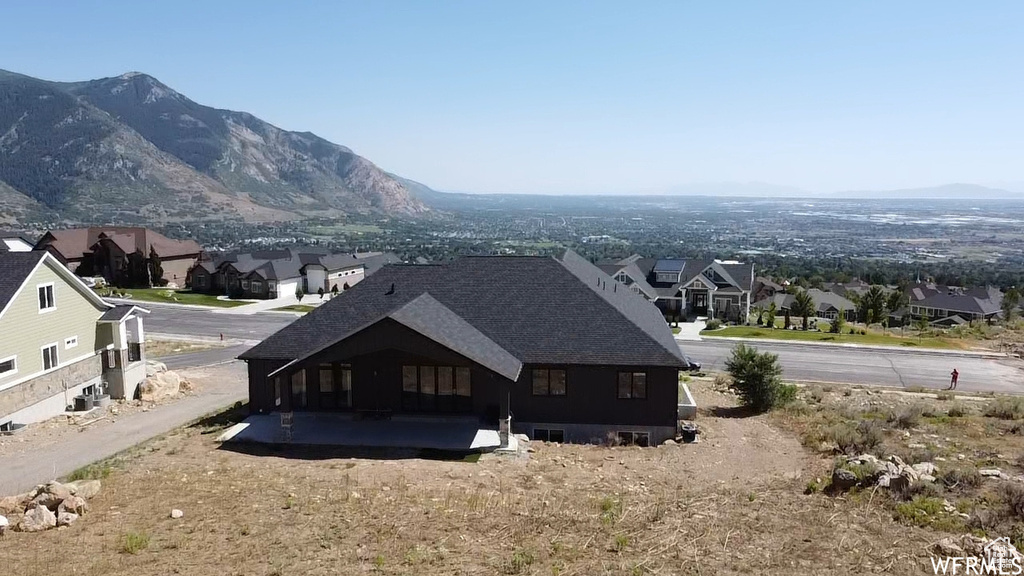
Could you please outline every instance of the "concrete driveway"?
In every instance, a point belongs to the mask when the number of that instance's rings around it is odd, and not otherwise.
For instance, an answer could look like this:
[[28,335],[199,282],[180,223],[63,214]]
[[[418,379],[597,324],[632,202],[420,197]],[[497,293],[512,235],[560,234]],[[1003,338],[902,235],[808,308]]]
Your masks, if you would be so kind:
[[697,320],[693,322],[681,322],[677,325],[680,330],[678,334],[675,334],[675,339],[681,341],[701,341],[700,332],[704,330],[706,326],[706,321],[702,320]]

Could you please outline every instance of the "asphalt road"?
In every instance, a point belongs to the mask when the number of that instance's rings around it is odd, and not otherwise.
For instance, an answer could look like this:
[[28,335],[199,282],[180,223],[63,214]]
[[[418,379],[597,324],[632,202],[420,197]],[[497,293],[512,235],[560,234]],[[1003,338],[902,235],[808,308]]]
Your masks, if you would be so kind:
[[[945,388],[949,382],[949,373],[956,367],[960,373],[959,390],[978,392],[1024,393],[1024,362],[1017,360],[961,356],[895,349],[891,352],[841,347],[800,344],[753,343],[758,349],[778,354],[787,380],[812,381],[903,387]],[[294,320],[295,316],[276,313],[262,313],[251,315],[237,315],[154,305],[145,321],[148,332],[198,336],[253,340],[263,339]],[[709,370],[724,370],[724,363],[736,342],[706,340],[699,342],[686,341],[680,344],[686,354]],[[244,346],[176,358],[177,367],[201,365],[196,362],[212,363],[230,359],[244,350]]]

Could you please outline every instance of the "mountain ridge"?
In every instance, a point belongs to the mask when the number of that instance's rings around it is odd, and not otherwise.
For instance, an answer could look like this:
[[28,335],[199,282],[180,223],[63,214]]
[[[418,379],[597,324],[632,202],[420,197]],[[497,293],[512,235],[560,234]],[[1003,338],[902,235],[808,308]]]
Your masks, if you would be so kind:
[[14,213],[55,212],[72,221],[95,220],[97,212],[110,221],[168,221],[198,219],[288,220],[314,214],[375,213],[414,216],[426,213],[430,209],[397,179],[350,149],[307,132],[286,131],[249,113],[209,107],[195,102],[145,73],[136,72],[81,82],[54,82],[0,69],[0,180],[5,186],[0,195],[0,206]]

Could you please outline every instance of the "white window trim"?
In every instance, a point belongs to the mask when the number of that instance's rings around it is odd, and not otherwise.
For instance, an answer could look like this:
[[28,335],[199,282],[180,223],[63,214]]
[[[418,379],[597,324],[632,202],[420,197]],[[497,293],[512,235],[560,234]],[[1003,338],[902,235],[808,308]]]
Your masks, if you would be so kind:
[[4,358],[0,358],[0,364],[5,363],[9,361],[13,361],[13,369],[6,372],[0,373],[0,378],[6,378],[10,376],[18,374],[18,366],[17,357],[18,356],[14,355],[9,357]]
[[[60,360],[59,347],[57,342],[53,342],[40,347],[40,358],[44,373],[52,371],[60,368]],[[45,368],[45,362],[42,355],[44,350],[45,351],[50,348],[54,348],[56,358],[54,364],[49,368]]]
[[64,348],[65,350],[77,347],[78,345],[78,336],[77,335],[66,338],[64,342]]
[[37,307],[38,303],[39,288],[51,287],[52,305],[46,308],[39,308],[38,310],[39,314],[49,313],[56,310],[56,291],[54,282],[49,282],[36,285],[36,293]]
[[0,384],[0,391],[8,389],[21,384],[58,369],[61,369],[96,356],[96,352],[89,352],[85,354],[57,365],[56,368],[49,370],[40,370],[32,374],[21,377],[14,381]]

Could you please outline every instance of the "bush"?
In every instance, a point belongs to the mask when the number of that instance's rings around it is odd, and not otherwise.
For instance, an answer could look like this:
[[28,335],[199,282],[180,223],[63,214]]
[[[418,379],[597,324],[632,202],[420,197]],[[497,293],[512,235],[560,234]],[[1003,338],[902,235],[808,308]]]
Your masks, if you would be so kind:
[[963,417],[967,415],[967,409],[964,405],[960,404],[954,404],[948,409],[947,414],[950,417]]
[[945,487],[949,489],[960,488],[977,488],[982,484],[983,478],[975,467],[971,466],[966,466],[957,468],[950,468],[941,473],[939,477]]
[[764,412],[783,405],[793,400],[796,395],[796,386],[782,384],[781,378],[782,369],[778,362],[778,356],[770,353],[759,353],[756,348],[740,344],[733,350],[732,356],[726,361],[726,367],[733,380],[731,387],[738,393],[743,404],[758,412]]
[[874,452],[881,444],[884,438],[884,430],[878,422],[873,420],[863,420],[854,425],[848,422],[838,424],[829,428],[825,431],[823,439],[828,442],[835,444],[839,452],[850,455],[856,455]]
[[122,536],[120,547],[120,553],[135,554],[147,548],[150,542],[150,536],[143,532],[130,531]]
[[1000,397],[989,403],[984,412],[985,416],[1011,420],[1016,420],[1024,418],[1024,398],[1016,397]]
[[889,414],[887,421],[900,429],[909,429],[917,426],[923,413],[923,409],[917,405],[905,408],[897,412],[895,411]]
[[1007,507],[1008,515],[1016,519],[1024,519],[1024,486],[1015,482],[1011,482],[1003,485],[1002,492],[1002,498]]
[[716,330],[722,327],[722,321],[715,319],[707,321],[705,329],[708,330]]

